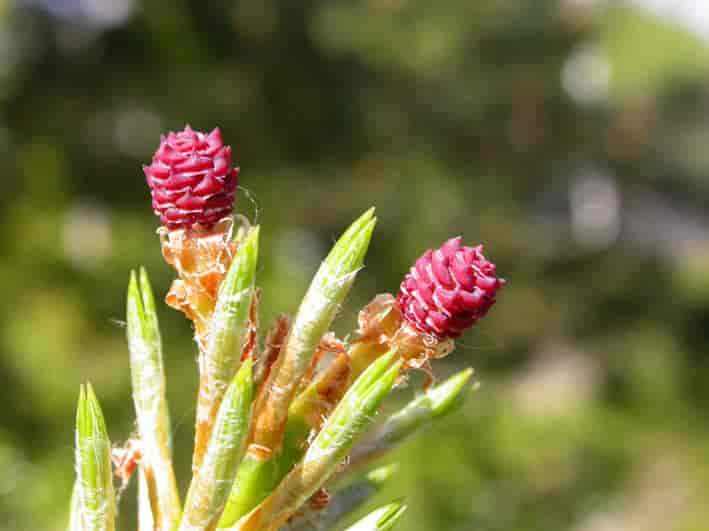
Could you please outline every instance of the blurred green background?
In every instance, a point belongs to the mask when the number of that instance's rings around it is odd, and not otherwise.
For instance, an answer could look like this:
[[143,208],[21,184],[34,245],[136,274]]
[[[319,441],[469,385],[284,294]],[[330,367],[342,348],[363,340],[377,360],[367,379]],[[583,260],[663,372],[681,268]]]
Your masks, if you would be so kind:
[[[441,377],[472,364],[483,388],[463,409],[396,452],[402,471],[378,502],[405,495],[410,506],[402,531],[705,531],[709,525],[709,44],[709,3],[705,0],[304,0],[198,0],[0,0],[0,383],[5,404],[0,411],[0,530],[63,529],[73,475],[72,424],[79,382],[92,380],[104,406],[113,441],[124,441],[134,428],[123,320],[125,288],[130,268],[145,264],[163,295],[173,275],[162,261],[141,164],[149,160],[162,132],[189,124],[202,131],[220,125],[243,171],[237,209],[263,225],[259,281],[263,289],[262,322],[266,324],[280,311],[293,312],[315,268],[336,236],[358,213],[376,204],[380,220],[366,266],[336,325],[341,334],[352,330],[358,309],[378,292],[395,291],[408,266],[423,250],[459,233],[471,244],[482,241],[508,283],[491,315],[462,338],[455,353],[435,366]],[[160,313],[166,346],[169,391],[182,486],[187,478],[196,385],[195,348],[187,321],[164,306]],[[133,530],[133,490],[122,501],[120,529]],[[421,379],[395,396],[405,401]]]

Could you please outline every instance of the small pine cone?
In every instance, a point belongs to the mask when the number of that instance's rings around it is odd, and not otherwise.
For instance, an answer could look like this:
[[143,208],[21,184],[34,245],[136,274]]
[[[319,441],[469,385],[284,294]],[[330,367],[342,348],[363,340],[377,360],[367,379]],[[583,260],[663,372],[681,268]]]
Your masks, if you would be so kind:
[[397,300],[405,320],[414,328],[420,332],[432,335],[439,339],[456,338],[483,317],[495,302],[496,292],[506,283],[503,279],[496,277],[496,266],[484,257],[482,244],[476,247],[461,246],[461,237],[447,240],[439,249],[426,251],[416,262],[402,282]]
[[239,169],[231,166],[231,147],[224,145],[218,127],[208,134],[192,130],[188,124],[183,131],[177,133],[171,132],[166,137],[162,136],[160,145],[154,155],[150,166],[142,166],[151,192],[153,209],[160,218],[163,225],[170,230],[191,228],[196,223],[208,229],[212,227],[220,220],[230,215],[232,211]]

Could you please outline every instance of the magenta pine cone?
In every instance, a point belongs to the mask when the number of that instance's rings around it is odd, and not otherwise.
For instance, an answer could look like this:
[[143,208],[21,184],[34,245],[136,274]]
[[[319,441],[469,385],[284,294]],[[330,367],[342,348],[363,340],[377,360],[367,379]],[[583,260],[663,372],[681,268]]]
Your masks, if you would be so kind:
[[151,191],[153,208],[164,226],[171,230],[192,227],[196,222],[208,229],[232,212],[239,169],[231,166],[231,146],[225,146],[222,140],[220,131],[217,127],[209,134],[193,131],[188,124],[183,131],[177,133],[171,132],[166,137],[162,136],[160,145],[154,155],[150,166],[142,166]]
[[440,339],[457,337],[483,317],[496,300],[496,292],[504,285],[505,281],[497,277],[495,265],[484,257],[482,244],[475,247],[461,246],[461,237],[447,240],[439,249],[426,251],[416,262],[402,282],[397,299],[404,319],[419,332],[430,334]]

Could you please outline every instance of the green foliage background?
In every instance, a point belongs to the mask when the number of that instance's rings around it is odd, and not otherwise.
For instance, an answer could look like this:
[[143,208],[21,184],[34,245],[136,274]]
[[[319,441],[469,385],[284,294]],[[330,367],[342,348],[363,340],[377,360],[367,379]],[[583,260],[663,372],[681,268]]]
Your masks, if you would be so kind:
[[[461,340],[455,354],[436,365],[440,376],[474,365],[484,386],[460,411],[397,452],[402,472],[377,502],[405,495],[411,507],[401,528],[411,531],[702,531],[709,520],[709,109],[708,44],[675,22],[621,2],[530,0],[363,0],[143,1],[0,0],[0,382],[5,403],[0,412],[0,530],[63,529],[73,477],[72,423],[79,382],[91,380],[102,402],[113,441],[124,441],[134,428],[123,320],[128,270],[144,263],[162,294],[173,276],[162,261],[142,169],[166,129],[221,127],[243,170],[238,210],[263,224],[259,281],[263,288],[262,323],[282,311],[293,312],[319,262],[338,233],[361,211],[376,204],[380,220],[364,271],[338,320],[338,332],[351,331],[359,308],[376,293],[395,290],[408,265],[424,250],[459,232],[470,243],[482,241],[509,283],[489,317]],[[189,326],[182,316],[164,307],[159,313],[166,345],[168,385],[183,490],[187,476],[196,390],[195,350]],[[133,490],[122,499],[121,529],[133,529]],[[403,402],[420,380],[396,395]]]

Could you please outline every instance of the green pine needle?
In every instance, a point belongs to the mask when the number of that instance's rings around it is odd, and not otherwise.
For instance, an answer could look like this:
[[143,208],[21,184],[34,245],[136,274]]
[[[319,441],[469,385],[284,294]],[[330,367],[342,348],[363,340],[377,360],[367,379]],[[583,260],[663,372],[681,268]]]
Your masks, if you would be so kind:
[[[356,466],[369,461],[389,451],[430,422],[446,415],[462,404],[465,392],[469,388],[467,384],[473,375],[473,369],[466,369],[456,374],[412,400],[409,404],[387,419],[377,431],[372,439],[354,448],[350,458],[352,466]],[[474,385],[473,390],[478,389]]]
[[237,467],[243,455],[246,438],[248,434],[253,392],[252,361],[247,359],[236,374],[223,399],[201,467],[192,480],[186,502],[184,515],[179,530],[186,531],[211,530],[215,528],[231,490]]
[[307,451],[303,459],[283,480],[272,494],[261,504],[260,509],[247,517],[243,528],[250,530],[262,529],[269,531],[277,529],[319,489],[328,481],[358,439],[371,425],[375,419],[378,408],[391,391],[398,378],[402,360],[392,362],[395,352],[391,352],[373,363],[353,384],[326,422]]
[[141,468],[151,471],[145,477],[147,491],[155,494],[150,500],[152,513],[158,516],[160,528],[170,530],[178,523],[180,514],[180,502],[171,459],[171,439],[161,339],[152,288],[146,271],[141,267],[139,277],[132,271],[129,283],[127,301],[127,336],[129,348],[133,394],[142,456]]
[[345,531],[390,531],[399,521],[408,507],[401,502],[393,502],[372,512],[349,528]]
[[303,513],[296,517],[283,531],[319,531],[336,528],[338,523],[361,507],[381,491],[382,487],[395,475],[399,466],[395,464],[389,464],[375,469],[336,492],[325,509],[312,509],[306,508]]
[[84,531],[115,531],[115,499],[113,485],[113,477],[110,459],[110,444],[103,415],[98,401],[90,384],[81,385],[76,418],[76,450],[75,454],[79,503]]
[[266,497],[302,455],[302,451],[294,457],[284,456],[285,462],[279,461],[289,406],[294,396],[321,339],[329,328],[363,264],[376,222],[373,208],[363,214],[343,233],[319,268],[301,304],[278,361],[274,366],[264,384],[257,406],[260,415],[255,419],[254,442],[275,452],[273,458],[266,461],[255,459],[247,455],[239,469],[237,479],[219,527],[229,527]]

